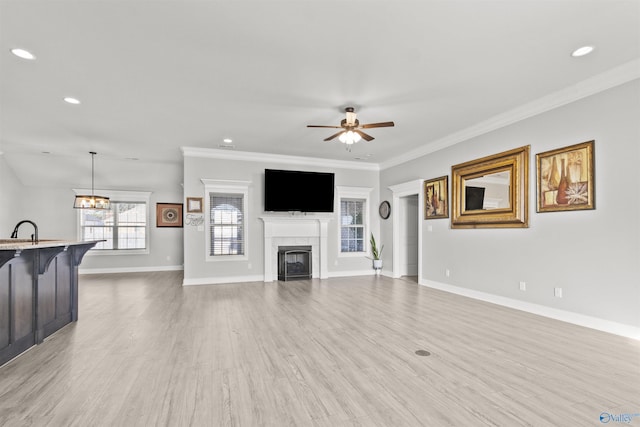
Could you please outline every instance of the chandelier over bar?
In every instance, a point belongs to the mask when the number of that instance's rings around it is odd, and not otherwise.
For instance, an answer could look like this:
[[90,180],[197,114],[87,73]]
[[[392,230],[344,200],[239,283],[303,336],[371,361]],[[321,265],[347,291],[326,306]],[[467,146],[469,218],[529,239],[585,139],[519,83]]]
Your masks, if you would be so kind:
[[97,209],[106,210],[110,209],[110,201],[109,197],[97,196],[94,193],[94,156],[98,153],[94,152],[89,152],[92,157],[92,171],[91,175],[92,179],[91,188],[91,195],[76,195],[74,203],[74,208],[79,209]]

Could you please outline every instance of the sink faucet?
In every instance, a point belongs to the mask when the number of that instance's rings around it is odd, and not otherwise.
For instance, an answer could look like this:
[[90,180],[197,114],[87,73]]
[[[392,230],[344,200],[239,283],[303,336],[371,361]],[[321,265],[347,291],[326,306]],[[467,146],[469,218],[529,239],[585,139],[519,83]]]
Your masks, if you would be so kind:
[[32,221],[28,220],[21,220],[15,227],[11,235],[11,238],[17,238],[18,236],[18,230],[20,226],[24,223],[30,223],[34,228],[34,234],[31,235],[31,239],[33,243],[38,243],[39,239],[38,238],[38,228],[36,224]]

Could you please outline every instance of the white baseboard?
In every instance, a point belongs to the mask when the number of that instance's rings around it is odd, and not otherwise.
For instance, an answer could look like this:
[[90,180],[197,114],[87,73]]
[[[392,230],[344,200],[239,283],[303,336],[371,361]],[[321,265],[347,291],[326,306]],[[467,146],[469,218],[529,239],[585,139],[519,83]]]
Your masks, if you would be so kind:
[[381,275],[386,277],[393,278],[393,271],[391,270],[387,270],[383,268],[380,273]]
[[79,268],[79,274],[98,274],[121,273],[150,272],[163,271],[178,271],[183,270],[183,265],[176,265],[172,266],[161,266],[139,267],[127,267],[105,268]]
[[250,276],[242,276],[220,277],[209,277],[201,278],[183,279],[183,286],[202,285],[229,284],[231,283],[248,282],[264,282],[264,275],[252,275]]
[[375,275],[375,270],[371,269],[368,269],[364,270],[341,271],[328,272],[328,278],[347,277],[362,276],[371,275]]
[[640,328],[603,319],[531,303],[456,286],[433,281],[420,279],[419,284],[425,286],[444,291],[487,302],[558,320],[593,329],[637,340],[640,340]]

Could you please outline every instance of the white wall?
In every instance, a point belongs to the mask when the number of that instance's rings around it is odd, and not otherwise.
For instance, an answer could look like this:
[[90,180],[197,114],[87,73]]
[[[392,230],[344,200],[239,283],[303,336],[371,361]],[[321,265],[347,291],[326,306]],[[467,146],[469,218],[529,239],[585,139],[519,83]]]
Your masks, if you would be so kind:
[[[181,177],[182,169],[179,163],[172,167],[168,165],[163,166],[164,173],[157,173],[156,166],[140,163],[134,168],[123,166],[112,165],[112,174],[113,190],[139,190],[151,191],[149,239],[149,254],[133,255],[107,255],[94,251],[87,252],[80,267],[81,272],[118,272],[131,271],[170,270],[181,269],[183,263],[182,228],[155,228],[155,202],[182,203]],[[0,176],[1,180],[0,195],[0,238],[8,238],[16,223],[23,219],[30,219],[38,225],[40,239],[52,239],[78,240],[78,211],[72,207],[75,195],[71,186],[67,188],[57,187],[48,182],[43,182],[38,185],[23,185],[7,165],[4,156],[0,156]],[[26,224],[20,228],[19,237],[28,237],[33,232],[30,225]],[[145,187],[138,187],[142,181]]]
[[[452,230],[448,219],[427,221],[432,231],[423,225],[421,283],[446,285],[633,326],[640,328],[640,235],[638,186],[640,182],[640,126],[640,82],[636,80],[592,96],[380,172],[328,167],[295,166],[288,163],[220,160],[185,156],[183,166],[135,167],[135,173],[125,167],[111,175],[110,189],[152,191],[150,254],[135,256],[86,256],[80,268],[91,271],[137,271],[177,268],[185,261],[185,278],[203,278],[263,276],[262,238],[263,172],[266,167],[336,172],[336,185],[373,187],[370,210],[372,228],[378,241],[385,244],[383,259],[386,270],[391,269],[393,252],[392,220],[379,222],[376,210],[380,200],[393,200],[387,186],[449,174],[451,165],[525,145],[531,145],[530,174],[530,228],[523,229]],[[183,202],[183,196],[205,197],[201,178],[251,180],[249,260],[245,262],[205,262],[204,232],[191,227],[176,229],[155,227],[155,202]],[[535,154],[592,139],[595,143],[596,181],[596,209],[591,211],[535,213]],[[6,157],[0,154],[0,237],[8,237],[17,221],[28,218],[39,224],[41,238],[76,239],[76,211],[72,209],[73,187],[49,187],[47,182],[25,186],[7,164]],[[367,258],[342,258],[338,256],[338,217],[330,223],[329,271],[331,275],[370,274],[372,265]],[[564,298],[553,297],[553,287],[563,287]],[[526,292],[519,291],[519,281],[527,282]],[[445,268],[451,271],[451,277],[445,276]],[[179,185],[184,178],[184,193]]]
[[[530,227],[525,229],[450,229],[450,219],[430,220],[433,231],[423,226],[422,270],[419,278],[425,283],[444,284],[580,314],[636,327],[640,327],[640,199],[637,194],[640,181],[640,128],[637,121],[640,116],[640,82],[636,80],[400,165],[381,171],[382,199],[391,198],[387,186],[419,179],[429,179],[450,173],[451,165],[526,145],[531,145],[529,201]],[[536,187],[535,154],[595,139],[595,188],[596,210],[536,214]],[[391,223],[385,222],[381,233],[387,244],[391,243]],[[554,298],[553,287],[563,287],[564,298]],[[519,281],[525,281],[528,286],[525,292],[519,290]],[[385,253],[385,262],[391,262],[392,249]],[[445,269],[451,270],[451,276],[446,278]]]
[[17,222],[24,218],[22,214],[22,200],[20,196],[23,186],[11,168],[8,164],[4,155],[0,154],[0,238],[9,238]]
[[[161,183],[162,177],[157,175],[158,186],[146,191],[151,191],[151,195],[149,207],[149,219],[150,223],[149,232],[149,254],[104,255],[97,251],[90,251],[84,259],[81,265],[81,272],[85,273],[100,272],[155,271],[160,270],[178,270],[183,268],[183,228],[156,228],[156,203],[183,203],[181,189],[176,181],[165,180]],[[75,222],[75,212],[73,208],[72,218]],[[74,221],[73,232],[75,233],[76,224]]]
[[[185,155],[184,160],[184,197],[206,197],[204,186],[200,179],[235,180],[250,181],[248,215],[248,238],[247,245],[248,261],[206,261],[205,226],[200,231],[195,227],[185,227],[184,234],[185,282],[205,282],[210,278],[212,282],[225,281],[264,280],[263,222],[258,218],[264,215],[264,168],[299,170],[323,172],[335,172],[335,186],[372,187],[369,213],[374,234],[378,231],[377,209],[378,203],[378,171],[354,170],[315,165],[300,165],[274,161],[252,161],[209,158]],[[363,256],[357,257],[340,257],[338,242],[338,213],[335,211],[333,220],[328,223],[328,265],[329,275],[372,274],[371,261]]]

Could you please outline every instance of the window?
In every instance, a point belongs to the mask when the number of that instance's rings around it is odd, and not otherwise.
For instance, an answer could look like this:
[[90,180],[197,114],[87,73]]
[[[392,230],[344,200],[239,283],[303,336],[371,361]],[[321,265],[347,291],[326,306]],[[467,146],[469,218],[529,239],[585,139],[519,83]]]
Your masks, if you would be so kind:
[[248,227],[248,197],[249,181],[240,181],[201,179],[205,187],[205,194],[206,248],[206,261],[235,261],[248,259],[248,238],[249,234]]
[[[94,247],[93,253],[121,253],[125,250],[127,254],[148,253],[149,219],[148,209],[150,193],[146,192],[109,191],[103,191],[99,193],[111,198],[111,206],[109,210],[78,209],[79,223],[79,240],[106,240],[99,243]],[[75,190],[78,194],[85,190]]]
[[146,249],[147,219],[147,204],[143,202],[119,202],[111,201],[111,210],[81,210],[81,240],[107,240],[104,242],[100,242],[94,247],[98,250],[115,250]]
[[368,250],[367,244],[368,240],[369,220],[368,216],[369,202],[369,195],[372,189],[361,187],[350,187],[338,186],[337,189],[339,204],[339,234],[339,250],[340,256],[363,256]]
[[341,252],[365,252],[364,239],[365,234],[364,223],[364,216],[365,200],[341,199],[341,206],[340,210],[341,220]]
[[228,255],[244,255],[244,199],[242,194],[228,194],[210,193],[210,215],[211,243],[209,253],[210,256]]

